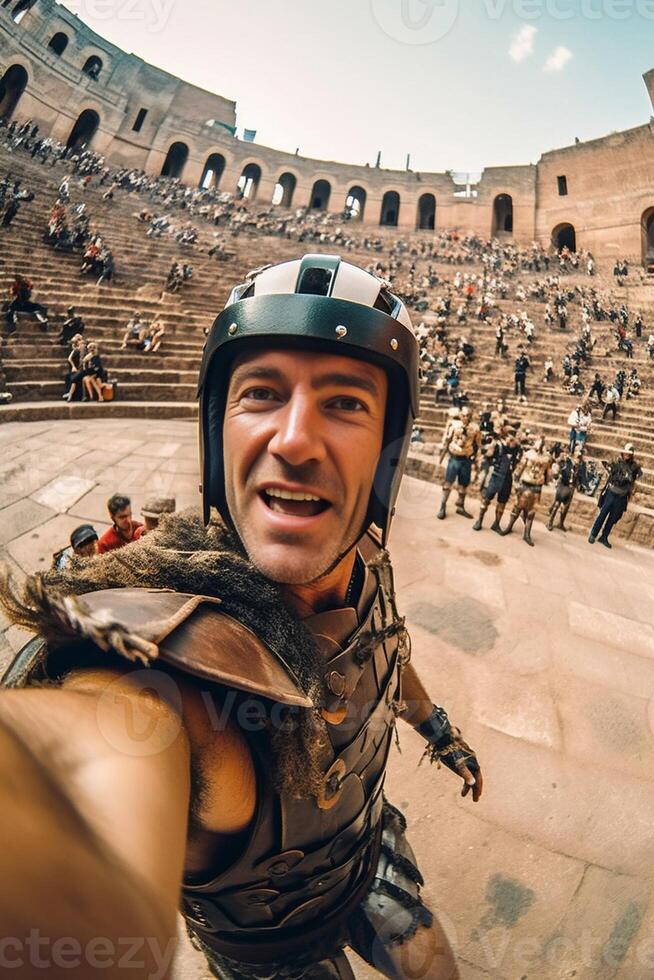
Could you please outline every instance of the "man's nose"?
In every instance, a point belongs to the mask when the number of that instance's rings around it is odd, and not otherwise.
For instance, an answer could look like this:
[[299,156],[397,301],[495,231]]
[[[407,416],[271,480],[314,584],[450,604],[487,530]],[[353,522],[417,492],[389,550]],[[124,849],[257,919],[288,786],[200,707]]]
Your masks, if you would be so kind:
[[269,443],[268,449],[270,453],[282,458],[291,465],[298,466],[311,461],[320,462],[325,458],[326,452],[322,434],[322,425],[320,413],[310,398],[294,395],[276,415],[276,431]]

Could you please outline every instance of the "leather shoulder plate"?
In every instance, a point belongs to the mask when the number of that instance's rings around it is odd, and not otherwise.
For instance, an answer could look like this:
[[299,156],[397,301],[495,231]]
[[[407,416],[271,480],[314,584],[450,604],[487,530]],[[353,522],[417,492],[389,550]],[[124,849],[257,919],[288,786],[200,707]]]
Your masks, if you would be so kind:
[[[259,695],[283,704],[308,708],[314,705],[301,687],[292,669],[248,628],[221,610],[220,599],[165,590],[120,588],[99,591],[63,600],[62,616],[74,634],[70,642],[74,643],[76,638],[90,640],[102,650],[119,654],[130,660],[150,665],[158,660],[189,674],[245,692]],[[17,686],[18,677],[29,684],[25,671],[27,658],[33,659],[34,652],[28,644],[17,656],[5,675],[5,686]],[[84,667],[81,656],[78,667]]]

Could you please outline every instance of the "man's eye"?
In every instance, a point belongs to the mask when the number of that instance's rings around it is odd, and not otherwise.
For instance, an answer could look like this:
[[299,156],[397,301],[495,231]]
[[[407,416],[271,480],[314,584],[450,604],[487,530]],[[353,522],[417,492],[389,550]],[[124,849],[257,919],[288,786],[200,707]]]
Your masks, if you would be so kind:
[[366,407],[358,398],[344,396],[331,400],[330,405],[338,410],[349,411],[347,412],[365,411]]
[[278,395],[270,389],[260,387],[262,388],[252,388],[243,393],[242,398],[245,399],[250,399],[260,401],[265,401],[277,399]]

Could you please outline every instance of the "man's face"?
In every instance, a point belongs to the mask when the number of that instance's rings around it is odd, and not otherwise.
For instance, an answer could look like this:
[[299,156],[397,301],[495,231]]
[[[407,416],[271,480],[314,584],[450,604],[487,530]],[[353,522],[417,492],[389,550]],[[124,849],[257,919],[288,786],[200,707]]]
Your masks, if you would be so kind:
[[114,524],[123,532],[129,532],[131,528],[131,523],[132,517],[131,506],[128,506],[114,514],[113,517]]
[[[388,381],[383,369],[346,356],[294,351],[268,351],[248,354],[237,360],[230,379],[223,431],[226,495],[231,517],[250,558],[264,575],[280,583],[303,584],[313,582],[333,567],[340,555],[354,544],[361,533],[382,445]],[[288,499],[290,493],[312,499]]]

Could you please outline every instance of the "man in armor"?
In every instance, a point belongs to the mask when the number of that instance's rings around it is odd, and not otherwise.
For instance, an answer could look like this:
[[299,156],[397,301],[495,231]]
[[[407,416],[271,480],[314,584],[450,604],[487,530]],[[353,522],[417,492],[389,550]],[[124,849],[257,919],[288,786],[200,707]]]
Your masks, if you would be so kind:
[[497,498],[495,513],[495,519],[490,529],[501,534],[501,518],[504,512],[506,504],[510,497],[512,488],[512,475],[520,454],[520,447],[513,431],[506,427],[501,430],[499,435],[490,445],[486,455],[490,462],[490,479],[487,486],[482,490],[480,511],[477,520],[473,526],[473,530],[480,531],[482,527],[485,514],[494,498]]
[[642,474],[642,469],[634,457],[634,445],[628,442],[618,457],[613,461],[602,460],[602,464],[607,472],[607,479],[598,499],[599,513],[591,529],[588,540],[592,545],[598,537],[601,544],[610,549],[612,546],[608,539],[613,528],[622,518],[634,493],[635,484]]
[[458,483],[458,493],[456,507],[456,513],[468,518],[474,517],[465,508],[466,493],[471,481],[473,463],[481,446],[481,436],[479,426],[473,421],[471,409],[466,406],[461,409],[459,417],[451,420],[446,429],[441,446],[442,450],[440,460],[442,462],[446,453],[449,454],[442,491],[441,503],[437,517],[442,520],[446,518],[446,505],[453,485]]
[[511,533],[518,517],[522,515],[524,523],[523,539],[529,546],[535,546],[531,536],[531,530],[538,503],[540,499],[543,485],[547,482],[553,462],[550,454],[546,452],[544,439],[540,437],[535,440],[532,448],[527,450],[515,471],[515,477],[518,482],[516,493],[516,501],[510,515],[509,524],[501,533],[506,535]]
[[584,451],[583,446],[577,446],[574,452],[566,451],[562,458],[556,461],[553,466],[553,473],[557,478],[555,498],[550,508],[547,529],[553,530],[555,517],[559,512],[559,519],[558,528],[566,533],[565,521],[576,490],[580,485],[580,466]]
[[20,587],[5,574],[0,597],[10,620],[41,635],[18,654],[4,678],[0,699],[0,795],[13,846],[0,849],[6,935],[20,936],[29,928],[87,943],[102,935],[104,952],[75,975],[90,978],[99,962],[107,978],[107,953],[125,936],[145,936],[143,976],[153,976],[162,952],[173,950],[179,892],[190,936],[220,978],[354,978],[343,950],[350,945],[383,976],[403,977],[420,962],[423,977],[451,980],[459,976],[445,933],[420,898],[421,879],[401,814],[382,795],[387,759],[399,715],[425,738],[427,757],[450,768],[463,780],[462,795],[480,799],[483,779],[476,758],[442,708],[432,705],[412,665],[405,621],[399,614],[386,544],[419,401],[418,350],[407,310],[382,281],[334,256],[312,255],[261,270],[235,289],[207,338],[199,387],[203,515],[170,514],[144,538],[98,558],[72,561],[63,571],[35,575]]

